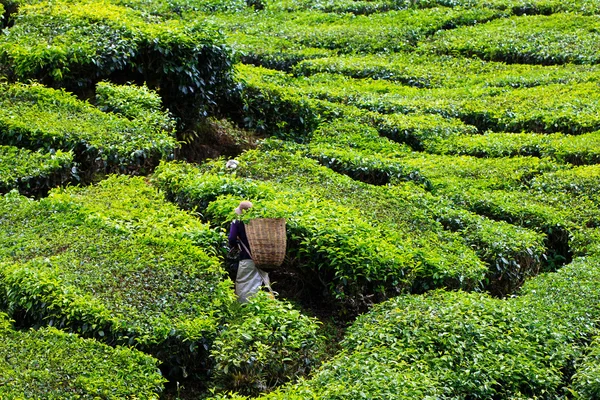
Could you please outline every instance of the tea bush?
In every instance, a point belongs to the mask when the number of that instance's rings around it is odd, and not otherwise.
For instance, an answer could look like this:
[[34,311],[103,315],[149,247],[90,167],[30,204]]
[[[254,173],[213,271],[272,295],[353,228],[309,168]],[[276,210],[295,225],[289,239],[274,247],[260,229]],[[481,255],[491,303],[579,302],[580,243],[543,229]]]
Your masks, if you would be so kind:
[[[147,82],[151,88],[160,87],[165,105],[180,118],[196,117],[215,106],[217,91],[227,92],[231,86],[229,52],[217,30],[202,21],[192,21],[168,20],[129,8],[115,5],[104,1],[89,1],[76,2],[40,3],[21,6],[13,24],[0,41],[0,62],[13,80],[36,79],[48,85],[72,90],[91,89],[97,81],[108,78],[116,72],[140,83]],[[183,104],[194,104],[188,107]]]
[[[315,12],[296,10],[293,18],[289,18],[289,11],[272,11],[265,13],[248,12],[235,14],[211,15],[210,21],[223,28],[225,34],[230,30],[264,39],[266,31],[276,42],[282,39],[292,48],[312,48],[332,50],[339,54],[387,53],[411,50],[421,41],[438,30],[488,21],[504,15],[496,10],[480,8],[472,8],[457,10],[444,7],[429,9],[420,9],[404,10],[373,14],[368,16],[360,15]],[[265,52],[259,46],[252,46],[251,41],[247,39],[242,42],[249,46],[244,49],[252,54],[254,47],[259,54]],[[255,44],[263,43],[259,38]],[[229,42],[235,50],[234,42]]]
[[268,2],[268,9],[295,11],[302,9],[307,9],[340,13],[369,14],[386,12],[392,10],[419,9],[431,8],[440,6],[457,8],[480,7],[490,8],[521,15],[549,14],[562,11],[573,11],[585,14],[596,14],[600,12],[600,7],[594,0],[572,0],[568,1],[550,0],[536,0],[525,2],[518,0],[487,0],[483,1],[475,0],[437,0],[367,1],[338,0],[325,2],[310,0],[297,1],[279,0]]
[[586,355],[579,366],[573,378],[573,388],[579,397],[580,398],[594,398],[600,396],[600,338],[598,336],[592,343]]
[[520,155],[525,156],[549,157],[561,163],[568,163],[577,165],[594,164],[598,163],[600,159],[598,152],[599,132],[593,132],[575,136],[558,133],[551,134],[487,132],[481,135],[458,135],[443,139],[425,140],[423,145],[426,151],[439,154],[468,155],[480,157],[507,157]]
[[[420,118],[425,133],[432,124],[436,135],[416,136],[415,149],[423,149],[422,139],[445,138],[458,133],[475,133],[489,130],[511,132],[556,133],[580,134],[597,131],[600,126],[595,78],[579,83],[552,84],[522,88],[473,86],[466,87],[421,89],[416,87],[409,87],[382,80],[355,79],[333,74],[319,74],[306,77],[295,77],[279,72],[254,67],[240,66],[236,69],[240,77],[245,83],[246,94],[242,95],[247,105],[245,109],[249,118],[267,120],[271,117],[266,111],[275,107],[263,105],[262,101],[267,96],[283,112],[278,96],[300,106],[302,110],[312,109],[310,122],[319,115],[325,119],[338,118],[350,118],[359,122],[368,123],[364,119],[370,112],[377,116],[383,114],[388,118],[402,118],[416,123]],[[364,116],[354,115],[344,110],[360,109]],[[280,115],[269,126],[278,126],[284,117]],[[401,139],[386,134],[384,126],[379,132],[395,140]],[[253,116],[255,107],[259,112],[259,116]],[[297,125],[290,125],[293,130]],[[403,135],[410,135],[410,130]]]
[[[331,294],[351,301],[362,289],[364,294],[390,290],[405,290],[412,282],[416,273],[421,270],[419,261],[423,256],[417,254],[408,241],[406,228],[390,231],[387,238],[382,235],[379,229],[366,221],[354,207],[324,197],[317,192],[312,192],[306,188],[307,182],[277,182],[293,163],[297,178],[301,178],[301,169],[316,172],[323,176],[328,176],[327,169],[321,170],[314,161],[277,154],[269,169],[258,164],[259,159],[241,158],[242,166],[236,173],[237,187],[243,187],[247,181],[252,182],[265,179],[263,174],[271,175],[269,185],[275,194],[271,196],[260,196],[250,215],[284,216],[287,220],[288,238],[288,256],[298,261],[302,267],[319,275]],[[200,206],[204,202],[200,196],[195,204],[193,195],[194,189],[201,186],[203,181],[211,181],[212,177],[189,171],[192,175],[184,179],[187,183],[179,187],[172,185],[162,177],[170,175],[184,175],[184,171],[168,172],[179,169],[177,164],[162,164],[155,173],[156,184],[170,197],[185,198],[182,203]],[[456,257],[457,265],[447,264],[453,269],[444,271],[444,263],[428,267],[439,269],[438,283],[448,280],[458,280],[457,274],[463,274],[462,285],[472,285],[480,279],[483,267],[474,255],[468,257],[463,254],[461,259]],[[228,193],[230,185],[223,185],[221,194],[226,195],[209,203],[206,209],[199,210],[214,222],[226,225],[234,216],[232,212],[243,193],[232,196]],[[239,174],[243,169],[247,170],[242,178]],[[214,169],[216,173],[220,167],[215,163]],[[403,235],[404,241],[396,235]],[[437,252],[432,245],[431,252]],[[262,157],[259,152],[253,155]],[[312,175],[316,180],[321,177]],[[316,195],[320,201],[315,202]],[[435,258],[431,257],[432,264]]]
[[90,399],[94,398],[117,399],[139,397],[150,399],[158,399],[163,387],[164,379],[157,367],[157,360],[136,350],[123,347],[112,348],[93,340],[80,338],[73,334],[64,333],[54,328],[25,331],[14,331],[5,315],[0,313],[0,380],[0,394],[1,398],[54,399]]
[[598,73],[598,65],[569,65],[552,66],[517,64],[507,64],[500,62],[487,61],[476,58],[464,58],[448,55],[417,54],[409,53],[350,55],[342,55],[302,60],[291,71],[296,75],[308,76],[322,73],[339,74],[358,79],[367,78],[390,81],[399,84],[421,88],[459,88],[467,86],[477,86],[522,88],[552,84],[580,83],[592,80]]
[[400,388],[400,398],[528,398],[542,394],[549,397],[563,397],[565,388],[593,389],[593,384],[582,388],[578,376],[591,378],[586,382],[593,383],[593,365],[594,349],[588,356],[591,364],[582,363],[581,375],[575,375],[574,385],[571,384],[572,365],[586,352],[585,342],[597,334],[598,302],[600,278],[597,258],[581,258],[556,273],[545,274],[528,281],[519,296],[504,300],[491,298],[485,294],[435,291],[419,296],[400,296],[373,307],[371,312],[361,315],[349,329],[342,343],[343,350],[325,364],[309,379],[260,397],[268,399],[295,399],[318,398],[350,399],[362,396],[377,399],[388,398]]
[[[309,140],[313,132],[321,123],[338,120],[346,120],[375,127],[381,134],[395,141],[408,143],[414,148],[422,147],[421,143],[425,138],[447,137],[460,134],[475,133],[477,128],[463,124],[460,120],[445,118],[437,115],[415,114],[408,115],[400,114],[383,114],[347,104],[341,104],[331,99],[323,99],[311,98],[302,87],[305,83],[281,72],[248,66],[239,65],[237,69],[238,75],[242,82],[242,107],[246,116],[244,122],[246,126],[284,138],[304,142]],[[320,88],[324,92],[325,86],[310,84],[314,88]]]
[[[453,209],[451,204],[428,194],[415,185],[376,188],[341,177],[302,157],[300,148],[277,149],[277,142],[263,144],[262,152],[248,152],[238,159],[241,163],[235,173],[235,179],[222,177],[217,179],[220,184],[211,184],[215,179],[213,174],[225,174],[224,162],[214,162],[211,174],[200,175],[192,168],[170,164],[162,164],[154,174],[160,188],[187,208],[199,207],[199,211],[214,221],[225,223],[233,217],[231,213],[237,198],[257,196],[262,206],[288,219],[288,236],[298,238],[300,242],[289,242],[289,255],[299,256],[301,263],[318,271],[327,282],[332,282],[332,290],[340,280],[352,293],[351,286],[365,278],[372,284],[389,282],[396,286],[398,259],[406,274],[417,264],[416,280],[407,275],[408,282],[413,281],[414,288],[433,287],[443,285],[471,287],[481,281],[487,268],[482,260],[490,264],[488,282],[494,282],[500,277],[516,286],[523,278],[536,272],[544,250],[542,235],[504,223],[494,222],[467,212]],[[270,194],[265,190],[261,195],[243,190],[232,192],[229,188],[247,188],[248,182],[267,181],[272,188]],[[205,193],[231,195],[221,200],[204,200],[201,187],[212,188]],[[364,239],[369,237],[376,238],[372,245]],[[314,204],[313,198],[319,198],[320,208]],[[385,231],[385,237],[380,236],[377,230]],[[395,248],[387,246],[386,242],[394,243]],[[351,209],[359,209],[362,215],[357,214]],[[328,275],[335,270],[335,276]]]
[[86,173],[113,171],[143,172],[152,167],[161,159],[171,157],[177,144],[172,131],[164,129],[172,126],[161,112],[149,113],[143,117],[132,120],[113,114],[107,114],[61,90],[50,89],[38,84],[0,84],[0,139],[4,144],[27,148],[36,151],[52,152],[57,150],[72,151],[75,160]]
[[423,51],[432,51],[442,54],[459,54],[469,57],[477,57],[487,60],[526,64],[597,64],[600,54],[595,44],[598,40],[598,22],[596,16],[584,16],[573,13],[560,13],[547,16],[523,16],[501,19],[477,26],[458,29],[437,34],[433,41],[424,46]]
[[141,0],[114,0],[113,3],[126,6],[142,12],[157,16],[177,18],[191,14],[196,14],[202,12],[210,13],[217,12],[241,12],[245,10],[248,5],[246,1],[236,0],[219,1],[215,0],[154,0],[150,2]]
[[214,360],[211,383],[220,390],[232,390],[249,395],[272,390],[275,386],[308,374],[319,362],[322,338],[318,336],[318,326],[316,320],[303,315],[288,303],[271,299],[269,294],[260,292],[247,303],[241,306],[235,317],[227,322],[217,336],[211,348],[211,356]]
[[235,298],[229,280],[225,281],[217,250],[223,236],[167,202],[140,178],[111,177],[97,186],[79,189],[55,190],[45,199],[35,201],[10,193],[0,201],[1,216],[0,294],[9,311],[25,324],[48,324],[67,329],[108,342],[134,345],[147,350],[169,365],[206,368],[207,357],[206,349],[221,323],[228,315],[228,308]]
[[53,187],[58,186],[71,180],[73,169],[73,154],[70,152],[64,152],[59,150],[54,153],[50,153],[32,152],[25,149],[21,149],[11,146],[0,146],[0,192],[5,193],[13,189],[18,189],[21,193],[29,195],[37,195],[42,194]]
[[[101,111],[115,113],[123,116],[131,120],[142,120],[149,117],[154,117],[158,126],[162,125],[164,131],[172,131],[174,128],[174,122],[167,113],[162,110],[162,102],[160,97],[157,92],[150,89],[146,86],[124,85],[116,85],[109,82],[99,82],[96,86],[96,95],[95,104]],[[162,114],[162,121],[159,120],[159,114]]]

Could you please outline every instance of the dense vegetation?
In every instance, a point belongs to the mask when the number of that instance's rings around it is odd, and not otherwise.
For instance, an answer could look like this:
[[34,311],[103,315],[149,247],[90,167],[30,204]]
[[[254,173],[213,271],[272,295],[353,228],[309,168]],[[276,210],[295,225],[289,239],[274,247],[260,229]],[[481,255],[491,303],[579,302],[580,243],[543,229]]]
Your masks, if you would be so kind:
[[[120,398],[419,399],[592,399],[600,396],[600,96],[600,6],[596,0],[379,0],[375,1],[201,0],[0,0],[0,194],[0,398]],[[244,218],[283,217],[287,219],[288,249],[283,267],[271,273],[278,299],[261,292],[248,304],[238,305],[227,270],[226,231],[242,198],[256,204]],[[232,169],[219,154],[234,155],[239,163]]]

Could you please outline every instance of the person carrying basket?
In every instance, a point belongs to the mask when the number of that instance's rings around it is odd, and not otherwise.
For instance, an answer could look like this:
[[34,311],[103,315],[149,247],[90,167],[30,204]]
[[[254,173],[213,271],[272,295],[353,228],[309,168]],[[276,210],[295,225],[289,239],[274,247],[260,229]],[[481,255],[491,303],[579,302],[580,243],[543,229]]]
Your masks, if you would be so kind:
[[[239,246],[240,252],[240,258],[239,265],[235,281],[235,292],[240,302],[243,303],[247,302],[249,297],[257,293],[263,283],[273,294],[270,285],[270,280],[267,272],[258,268],[252,258],[248,239],[244,223],[240,219],[236,218],[231,223],[228,239],[230,247]],[[241,215],[247,210],[252,207],[251,201],[242,201],[234,210],[237,215]]]

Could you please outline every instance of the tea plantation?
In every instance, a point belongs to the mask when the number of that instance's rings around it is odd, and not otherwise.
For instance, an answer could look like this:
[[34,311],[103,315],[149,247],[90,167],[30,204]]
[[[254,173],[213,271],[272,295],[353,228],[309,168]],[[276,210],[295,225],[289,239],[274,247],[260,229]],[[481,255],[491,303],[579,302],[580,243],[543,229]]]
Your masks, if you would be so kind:
[[[318,0],[0,0],[0,396],[4,399],[600,399],[600,48],[600,3],[595,0]],[[280,217],[287,219],[287,249],[285,263],[270,274],[277,297],[261,291],[247,304],[238,304],[229,268],[227,231],[241,199],[255,204],[243,218]]]

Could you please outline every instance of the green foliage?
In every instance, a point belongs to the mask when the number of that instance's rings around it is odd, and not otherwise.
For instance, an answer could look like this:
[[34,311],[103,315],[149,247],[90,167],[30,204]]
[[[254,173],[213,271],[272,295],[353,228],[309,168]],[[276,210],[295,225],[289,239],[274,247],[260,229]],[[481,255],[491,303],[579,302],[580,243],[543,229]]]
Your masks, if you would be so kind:
[[[261,397],[270,399],[323,398],[346,399],[365,397],[379,399],[394,397],[390,394],[400,389],[400,398],[531,398],[542,394],[551,397],[563,396],[563,387],[569,385],[569,368],[585,352],[585,341],[597,332],[596,322],[600,311],[598,304],[600,292],[599,260],[581,258],[556,273],[545,274],[529,281],[524,287],[520,296],[504,300],[491,298],[485,294],[434,291],[422,296],[400,296],[374,307],[371,312],[361,315],[348,331],[342,343],[344,350],[317,370],[311,379]],[[592,393],[595,366],[594,361],[595,353],[591,352],[583,365],[580,382]]]
[[[440,285],[471,287],[482,281],[487,268],[482,260],[490,265],[487,278],[490,284],[502,278],[507,288],[518,286],[524,277],[536,273],[544,250],[542,235],[504,223],[494,222],[465,211],[453,209],[452,205],[414,185],[375,188],[338,175],[301,156],[300,148],[278,147],[277,142],[266,142],[260,152],[248,152],[239,158],[240,165],[232,175],[226,174],[223,160],[203,166],[208,173],[200,174],[192,167],[170,163],[161,165],[154,174],[157,184],[168,196],[187,208],[196,208],[214,222],[225,224],[233,218],[232,210],[242,198],[257,199],[253,211],[260,215],[281,216],[287,218],[288,236],[288,256],[316,273],[329,284],[331,293],[351,299],[361,293],[401,290],[408,284],[419,290]],[[256,187],[259,181],[268,181],[260,194],[239,188]],[[347,129],[362,128],[338,125]]]
[[459,54],[469,57],[475,56],[483,59],[511,63],[555,65],[553,64],[598,64],[600,53],[596,45],[599,38],[597,16],[583,16],[573,13],[559,13],[548,16],[523,16],[501,19],[475,27],[468,27],[444,32],[436,35],[433,41],[423,46],[422,51],[427,52],[432,51],[442,54]]
[[481,135],[458,135],[443,139],[425,140],[424,145],[426,151],[439,154],[468,155],[480,157],[507,157],[520,155],[525,156],[548,157],[553,158],[558,162],[578,165],[595,164],[600,161],[598,150],[600,135],[599,131],[575,136],[560,133],[548,134],[522,133],[503,133],[487,132]]
[[125,6],[147,13],[157,16],[167,16],[177,18],[187,14],[195,14],[199,12],[204,12],[208,13],[217,12],[242,12],[247,6],[247,2],[242,0],[228,0],[224,1],[212,0],[154,0],[150,2],[141,0],[113,0],[112,3]]
[[[249,54],[264,55],[256,58],[271,58],[282,51],[271,52],[285,44],[294,51],[301,49],[319,49],[332,50],[337,54],[378,53],[388,53],[415,49],[417,43],[438,30],[465,25],[470,25],[500,17],[503,13],[493,9],[473,8],[456,10],[444,7],[430,9],[393,11],[366,16],[360,15],[313,12],[297,10],[294,14],[294,18],[289,19],[289,12],[273,10],[267,13],[248,12],[235,14],[210,15],[210,20],[219,26],[227,33],[231,31],[237,34],[228,42],[236,51],[238,43],[242,45],[241,50]],[[275,46],[267,44],[267,51],[262,46],[266,31],[275,42]],[[271,56],[264,57],[265,52]]]
[[124,85],[115,85],[108,82],[99,82],[96,86],[96,101],[95,105],[102,111],[115,113],[124,116],[131,120],[143,119],[153,115],[158,121],[158,114],[163,113],[163,119],[162,124],[165,131],[173,131],[173,121],[169,118],[168,114],[162,111],[162,102],[158,93],[150,89],[146,86]]
[[233,390],[243,394],[253,395],[272,390],[275,386],[308,374],[319,362],[321,338],[317,335],[318,327],[316,320],[306,317],[286,303],[271,299],[269,294],[260,291],[248,304],[244,304],[225,325],[216,338],[211,349],[211,356],[214,360],[212,375],[213,385],[220,390]]
[[237,73],[243,84],[241,92],[246,126],[285,138],[302,142],[309,140],[313,132],[321,123],[338,120],[345,120],[374,127],[383,135],[395,141],[408,143],[415,148],[421,147],[421,142],[427,138],[446,137],[458,134],[475,133],[476,129],[457,120],[442,117],[438,115],[428,115],[417,113],[408,115],[400,114],[388,114],[350,104],[350,99],[344,99],[328,91],[329,85],[333,86],[333,82],[328,83],[325,79],[320,83],[312,82],[308,79],[295,79],[290,75],[263,68],[237,65]]
[[50,399],[91,399],[100,397],[106,399],[139,398],[158,399],[164,380],[157,367],[157,360],[136,350],[122,347],[112,348],[93,340],[85,339],[50,328],[26,331],[15,331],[10,328],[10,324],[4,314],[0,314],[0,397],[5,398]]
[[170,157],[176,145],[171,131],[165,131],[162,125],[165,121],[162,113],[149,114],[143,118],[132,120],[113,114],[104,113],[87,103],[79,100],[69,93],[44,87],[38,84],[25,85],[21,84],[0,84],[0,139],[5,144],[53,153],[55,150],[72,151],[75,159],[86,172],[123,170],[141,172],[157,163],[159,159]]
[[[345,118],[375,126],[384,135],[394,140],[408,142],[414,149],[424,149],[424,142],[447,138],[457,134],[469,134],[491,130],[495,131],[580,134],[597,131],[600,126],[599,120],[597,83],[593,77],[580,83],[560,83],[529,87],[496,87],[476,86],[431,89],[403,86],[392,82],[368,79],[355,79],[333,74],[318,74],[307,77],[295,77],[279,72],[254,67],[238,66],[237,71],[244,82],[246,93],[241,92],[251,121],[266,121],[270,132],[275,133],[279,131],[280,125],[287,126],[303,135],[315,129],[314,120],[319,117],[324,120]],[[290,124],[283,116],[271,111],[275,107],[279,107],[280,111],[288,111],[290,102],[304,112],[310,111],[310,124]],[[392,131],[385,126],[395,119],[405,122]],[[280,106],[281,99],[285,99],[287,109]],[[271,102],[267,105],[263,104],[264,98]],[[308,119],[302,114],[300,121]]]
[[482,7],[500,10],[518,15],[526,14],[530,15],[541,14],[548,14],[563,11],[574,11],[586,14],[594,14],[600,12],[600,6],[593,0],[571,0],[567,1],[555,0],[532,0],[525,2],[518,0],[389,0],[370,1],[354,0],[338,0],[325,2],[312,0],[294,1],[284,0],[269,1],[268,9],[294,11],[307,9],[328,12],[363,14],[381,13],[392,10],[423,9],[443,6],[457,8]]
[[[9,70],[10,78],[17,80],[35,79],[52,86],[64,87],[74,90],[93,87],[94,82],[110,77],[116,71],[155,88],[160,87],[165,104],[181,118],[193,118],[213,107],[216,101],[215,94],[217,90],[224,91],[229,90],[230,80],[229,74],[230,66],[229,55],[218,32],[203,21],[193,22],[189,21],[167,20],[128,8],[101,1],[66,2],[50,3],[43,2],[21,7],[14,24],[6,33],[0,42],[0,63]],[[185,108],[182,99],[192,106]]]
[[143,347],[170,364],[194,367],[206,362],[205,346],[215,334],[234,298],[229,281],[225,281],[216,250],[223,236],[167,202],[140,178],[112,177],[94,187],[52,191],[49,197],[38,202],[12,194],[6,195],[0,204],[1,210],[0,295],[12,314],[23,316],[26,323],[54,325],[111,343],[126,343]]
[[11,146],[0,146],[0,192],[7,192],[13,189],[18,189],[22,194],[33,195],[43,193],[51,188],[62,184],[70,180],[73,169],[73,156],[71,152],[64,152],[59,150],[53,153],[33,152],[25,149],[21,149]]
[[573,387],[579,398],[596,398],[600,396],[600,337],[596,337],[596,339],[592,342],[586,355],[581,362],[573,378]]
[[419,53],[407,53],[352,55],[342,55],[303,60],[292,68],[293,74],[308,76],[321,73],[339,74],[353,78],[362,79],[367,78],[390,81],[399,84],[421,88],[459,88],[467,86],[508,87],[517,88],[564,83],[577,83],[592,80],[598,73],[598,65],[570,65],[550,66],[519,64],[508,64],[500,62],[487,61],[476,58],[465,58],[449,55],[417,54]]

